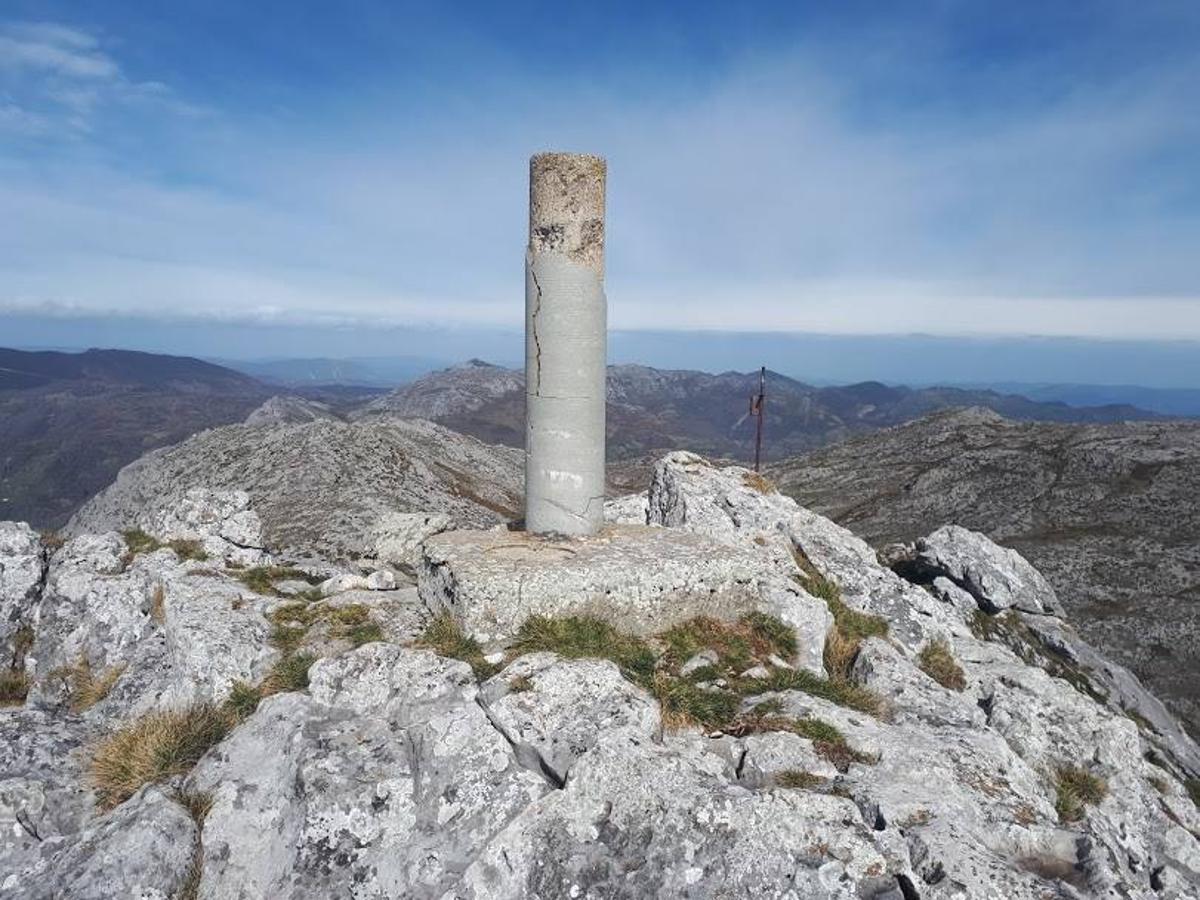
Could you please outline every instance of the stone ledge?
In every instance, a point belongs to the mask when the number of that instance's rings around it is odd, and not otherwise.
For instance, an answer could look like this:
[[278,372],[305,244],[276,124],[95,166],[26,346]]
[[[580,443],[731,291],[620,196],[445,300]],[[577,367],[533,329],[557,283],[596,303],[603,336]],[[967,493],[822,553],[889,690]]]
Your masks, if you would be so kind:
[[598,615],[629,632],[651,634],[700,614],[730,619],[761,605],[763,561],[753,548],[725,545],[701,534],[641,525],[608,525],[594,538],[554,539],[508,531],[451,531],[428,538],[423,546],[418,575],[419,598],[434,612],[450,611],[473,637],[487,644],[511,638],[529,616]]

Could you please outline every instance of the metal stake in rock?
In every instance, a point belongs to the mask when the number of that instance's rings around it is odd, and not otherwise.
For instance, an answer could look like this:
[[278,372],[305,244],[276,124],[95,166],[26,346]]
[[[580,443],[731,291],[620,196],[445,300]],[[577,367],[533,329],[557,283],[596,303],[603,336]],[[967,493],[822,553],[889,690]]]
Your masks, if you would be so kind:
[[605,395],[607,310],[603,284],[606,163],[602,158],[584,154],[546,153],[533,156],[530,162],[530,222],[526,264],[526,530],[534,534],[593,535],[602,524],[605,475]]

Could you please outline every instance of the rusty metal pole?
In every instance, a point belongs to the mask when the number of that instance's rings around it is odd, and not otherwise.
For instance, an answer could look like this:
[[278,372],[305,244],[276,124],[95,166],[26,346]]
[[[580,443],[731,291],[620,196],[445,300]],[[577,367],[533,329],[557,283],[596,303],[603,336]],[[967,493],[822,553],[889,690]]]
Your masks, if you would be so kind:
[[765,366],[760,368],[760,381],[758,395],[752,399],[752,413],[757,417],[754,468],[755,473],[760,471],[764,411],[765,401]]

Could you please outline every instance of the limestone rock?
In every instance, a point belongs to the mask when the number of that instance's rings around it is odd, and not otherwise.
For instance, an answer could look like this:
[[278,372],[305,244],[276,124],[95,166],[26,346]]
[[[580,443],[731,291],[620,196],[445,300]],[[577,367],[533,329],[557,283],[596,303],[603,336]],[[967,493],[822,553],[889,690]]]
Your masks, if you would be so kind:
[[93,815],[94,806],[86,775],[86,750],[89,734],[80,724],[34,709],[0,709],[0,897],[29,896],[38,884],[42,884],[41,843],[78,832]]
[[485,841],[523,808],[550,789],[544,778],[519,766],[507,741],[493,728],[478,703],[474,679],[465,664],[384,644],[372,644],[337,658],[318,662],[311,671],[311,696],[283,695],[264,702],[256,713],[199,765],[189,780],[191,789],[211,792],[215,801],[203,828],[202,898],[273,896],[320,898],[357,891],[369,896],[441,896]]
[[[966,630],[960,619],[920,588],[905,581],[878,562],[875,552],[862,540],[836,524],[801,507],[749,470],[737,467],[717,468],[696,454],[677,452],[664,456],[655,467],[648,496],[650,523],[699,533],[723,542],[750,547],[760,553],[760,568],[801,575],[793,556],[797,554],[838,584],[847,605],[886,618],[895,637],[914,650],[943,628]],[[810,655],[804,666],[816,672],[819,655]],[[801,642],[815,649],[817,635],[809,632]],[[811,612],[804,617],[812,623]]]
[[53,705],[63,701],[59,685],[51,685],[53,672],[82,664],[96,671],[123,669],[137,652],[140,644],[154,629],[151,613],[154,584],[143,568],[124,569],[125,544],[117,534],[78,537],[68,542],[54,555],[34,624],[35,638],[25,663],[34,681],[29,695],[32,702]]
[[740,755],[737,768],[739,781],[750,788],[761,788],[776,785],[783,773],[804,773],[812,776],[819,781],[829,781],[838,777],[838,771],[830,762],[817,753],[811,740],[786,732],[749,735],[740,742]]
[[271,561],[265,550],[262,524],[256,512],[250,509],[250,495],[242,490],[217,490],[204,487],[196,487],[187,490],[179,500],[138,519],[138,525],[149,534],[163,542],[174,540],[199,541],[209,557],[245,566],[265,565]]
[[449,516],[433,513],[412,513],[390,512],[380,517],[373,527],[374,538],[373,555],[380,562],[404,568],[411,572],[415,570],[419,562],[419,549],[424,540],[433,535],[452,529],[453,523]]
[[107,900],[114,897],[135,897],[144,900],[166,900],[178,896],[192,865],[197,829],[190,815],[161,789],[149,785],[111,814],[85,830],[59,849],[59,841],[47,841],[42,849],[48,871],[40,877],[29,880],[30,891],[25,896],[50,900]]
[[327,404],[293,396],[272,396],[246,416],[244,424],[254,426],[265,426],[285,424],[296,424],[326,419],[335,421],[339,418]]
[[934,577],[943,576],[970,594],[986,612],[995,613],[1011,608],[1033,613],[1057,613],[1060,608],[1053,589],[1041,574],[1016,551],[996,545],[985,535],[954,525],[947,525],[917,541],[914,565]]
[[41,583],[45,570],[45,553],[38,535],[26,523],[0,522],[0,667],[23,667],[23,659],[17,659],[17,638],[22,629],[28,629],[34,603],[40,593]]
[[616,524],[647,524],[648,505],[646,492],[634,494],[629,494],[607,500],[604,507],[604,521]]
[[553,654],[539,653],[520,657],[482,686],[481,700],[490,720],[506,736],[527,769],[544,769],[560,783],[565,781],[572,765],[604,736],[625,733],[642,740],[650,740],[661,728],[658,706],[645,692],[626,681],[612,662],[599,660],[561,660]]
[[466,527],[484,527],[520,515],[523,455],[518,450],[490,445],[423,420],[380,419],[351,423],[326,420],[268,427],[233,425],[203,431],[177,445],[153,451],[122,469],[115,482],[83,505],[66,526],[70,535],[131,528],[145,511],[169,507],[193,488],[246,491],[261,522],[266,543],[277,554],[342,561],[372,553],[376,540],[373,528],[380,517],[392,512],[440,512]]
[[[26,661],[36,681],[27,707],[0,710],[0,897],[174,896],[197,861],[200,898],[383,896],[430,898],[759,896],[793,898],[1195,900],[1200,873],[1200,818],[1187,781],[1199,775],[1197,746],[1129,673],[1097,654],[1059,617],[982,605],[948,574],[914,584],[886,567],[858,537],[778,494],[743,469],[714,467],[687,453],[662,460],[646,502],[661,524],[616,526],[588,541],[533,540],[506,530],[440,533],[421,538],[421,586],[376,592],[358,587],[315,601],[262,588],[260,573],[181,561],[169,548],[132,556],[116,534],[78,535],[55,553],[27,611],[37,636]],[[496,642],[488,659],[503,662],[505,642],[526,615],[596,612],[621,629],[652,633],[702,612],[735,618],[752,609],[771,612],[794,628],[799,652],[745,675],[779,677],[743,701],[729,732],[663,729],[659,703],[607,661],[535,653],[517,657],[480,686],[470,665],[409,646],[434,610],[448,607]],[[87,768],[95,741],[142,712],[224,700],[234,680],[259,683],[281,656],[272,629],[289,621],[283,609],[308,628],[295,652],[316,652],[307,690],[269,696],[185,775],[146,787],[111,813],[95,809]],[[869,713],[838,704],[839,688],[801,676],[786,682],[808,688],[773,692],[793,667],[823,675],[822,654],[835,591],[812,572],[836,583],[846,606],[886,619],[888,636],[862,639],[848,671],[850,680],[883,701]],[[118,677],[85,709],[55,690],[52,671],[80,660]],[[1103,787],[1063,819],[1055,806],[1064,767],[1084,769]],[[938,639],[963,671],[963,691],[946,689],[920,668],[920,650]],[[177,789],[212,797],[200,829],[175,798]],[[996,548],[961,544],[963,569],[984,570]],[[340,626],[361,623],[363,611],[378,627],[357,650]],[[346,572],[346,562],[319,561],[308,572]],[[713,657],[702,650],[685,666],[693,675]]]
[[676,740],[661,745],[624,735],[602,741],[576,763],[566,787],[532,804],[490,842],[466,870],[457,897],[474,898],[603,896],[646,897],[789,896],[819,898],[874,896],[894,885],[905,861],[882,854],[854,805],[841,797],[788,790],[753,792],[728,781],[723,761],[692,741]]

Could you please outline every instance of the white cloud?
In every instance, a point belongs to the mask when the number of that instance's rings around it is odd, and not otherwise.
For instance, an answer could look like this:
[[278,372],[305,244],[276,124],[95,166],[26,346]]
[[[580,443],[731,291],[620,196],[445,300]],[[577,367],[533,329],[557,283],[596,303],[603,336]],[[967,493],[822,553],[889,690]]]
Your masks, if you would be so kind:
[[78,79],[110,80],[119,77],[119,67],[111,57],[98,48],[98,41],[91,35],[78,30],[48,23],[12,23],[0,29],[0,67],[11,69],[26,69]]
[[[374,106],[309,107],[301,121],[238,129],[231,113],[218,140],[198,128],[168,162],[194,182],[187,187],[93,162],[0,160],[0,309],[38,309],[62,313],[117,312],[244,321],[516,325],[521,321],[525,159],[545,146],[595,150],[610,158],[609,291],[613,327],[1200,338],[1200,212],[1177,201],[1195,189],[1195,175],[1145,165],[1146,157],[1200,144],[1197,121],[1179,114],[1196,69],[1151,71],[1006,111],[871,122],[854,115],[853,86],[799,50],[771,59],[749,58],[705,91],[631,97],[571,86],[533,90],[517,76],[498,77],[445,112],[408,115]],[[112,75],[62,74],[39,95],[52,111],[0,105],[0,127],[38,135],[66,121],[77,131],[89,128],[111,102],[187,105],[162,84],[127,80],[116,64]],[[10,38],[106,59],[99,43],[83,33],[49,31]]]
[[79,138],[92,133],[105,108],[119,108],[146,104],[174,114],[193,115],[202,111],[201,107],[180,101],[163,82],[131,80],[122,70],[116,59],[102,47],[99,38],[87,32],[56,23],[0,23],[0,101],[0,133],[27,138]]

